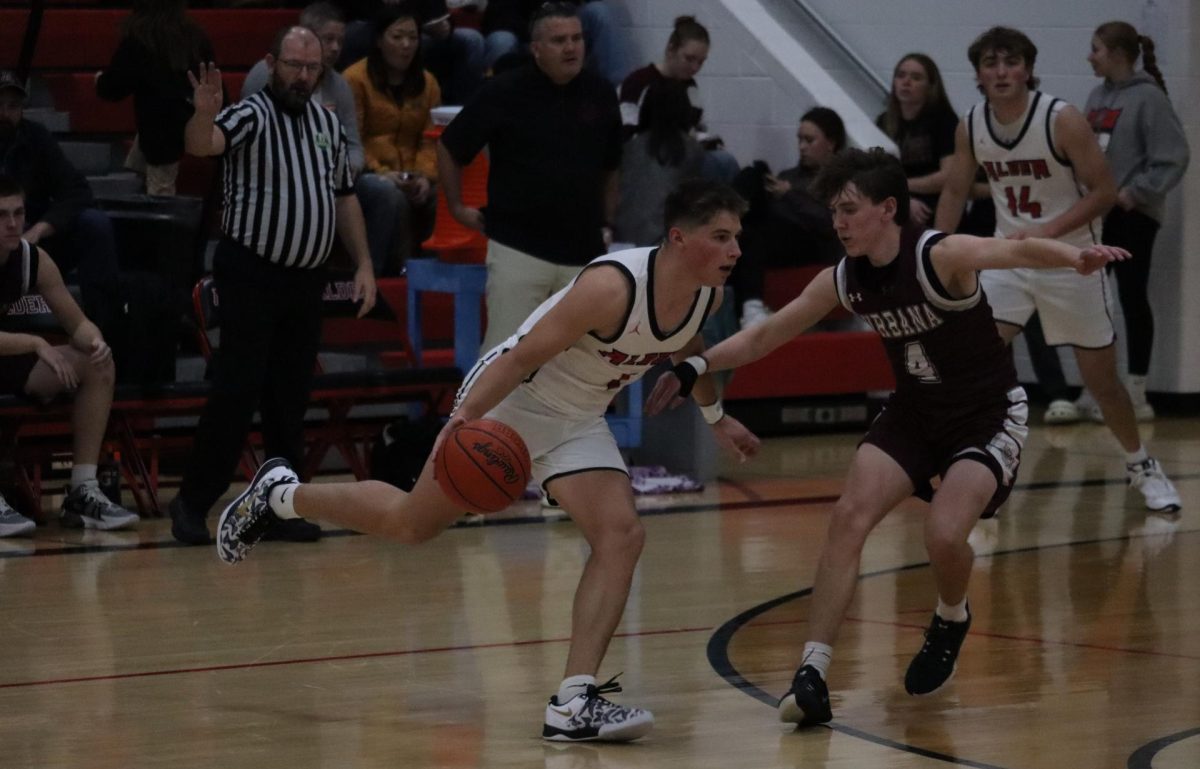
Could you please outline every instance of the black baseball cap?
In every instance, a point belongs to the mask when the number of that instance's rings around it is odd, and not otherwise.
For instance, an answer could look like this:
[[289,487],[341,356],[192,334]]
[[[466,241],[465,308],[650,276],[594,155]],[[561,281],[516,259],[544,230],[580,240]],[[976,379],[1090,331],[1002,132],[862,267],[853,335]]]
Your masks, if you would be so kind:
[[11,70],[0,70],[0,91],[9,90],[14,90],[20,93],[23,98],[29,94],[23,81]]

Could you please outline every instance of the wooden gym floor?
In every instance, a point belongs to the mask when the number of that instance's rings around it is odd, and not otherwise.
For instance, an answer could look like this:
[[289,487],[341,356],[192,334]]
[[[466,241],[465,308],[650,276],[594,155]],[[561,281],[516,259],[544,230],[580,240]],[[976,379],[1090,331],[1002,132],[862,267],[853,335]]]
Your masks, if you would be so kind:
[[1200,765],[1200,418],[1162,420],[1146,428],[1152,447],[1175,478],[1186,506],[1178,517],[1147,515],[1125,483],[1117,444],[1097,425],[1033,429],[1018,488],[996,526],[975,531],[979,555],[970,593],[975,620],[954,681],[938,695],[919,699],[904,695],[901,679],[935,601],[920,537],[923,505],[908,502],[885,520],[866,545],[859,588],[830,671],[836,717],[831,727],[796,731],[777,723],[771,703],[787,687],[804,638],[815,562],[857,435],[773,439],[759,460],[734,468],[705,493],[646,500],[648,540],[628,608],[601,675],[620,673],[625,692],[615,698],[652,709],[659,723],[649,738],[634,745],[545,745],[539,738],[544,702],[557,686],[566,652],[571,598],[586,550],[572,525],[530,504],[492,525],[457,528],[418,549],[336,534],[315,545],[264,543],[243,566],[224,567],[210,548],[177,548],[164,520],[149,521],[130,533],[65,532],[47,525],[31,540],[0,540],[0,767],[176,768],[517,767],[588,769],[651,767],[909,767],[1194,769]]

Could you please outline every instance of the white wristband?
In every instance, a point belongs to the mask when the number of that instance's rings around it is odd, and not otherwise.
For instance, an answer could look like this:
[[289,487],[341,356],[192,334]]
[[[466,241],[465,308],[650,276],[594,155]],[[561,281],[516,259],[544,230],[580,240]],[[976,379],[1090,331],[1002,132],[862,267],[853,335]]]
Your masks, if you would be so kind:
[[708,366],[708,360],[702,356],[692,356],[685,359],[684,363],[691,365],[696,371],[698,376],[704,375],[706,373]]
[[706,422],[711,425],[716,423],[724,417],[724,412],[722,402],[718,400],[713,403],[706,405],[698,405],[702,415]]

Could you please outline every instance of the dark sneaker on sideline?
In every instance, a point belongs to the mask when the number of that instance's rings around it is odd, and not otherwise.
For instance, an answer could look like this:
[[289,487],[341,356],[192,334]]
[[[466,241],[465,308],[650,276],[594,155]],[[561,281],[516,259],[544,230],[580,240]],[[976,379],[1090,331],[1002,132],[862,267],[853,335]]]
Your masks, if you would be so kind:
[[168,506],[169,514],[172,522],[171,531],[173,537],[178,541],[185,544],[197,546],[212,544],[212,537],[207,527],[205,517],[193,514],[184,504],[180,498],[176,497]]
[[542,739],[550,741],[574,742],[579,741],[602,741],[621,742],[634,740],[646,735],[654,726],[654,716],[648,711],[616,704],[600,695],[622,691],[615,677],[600,686],[589,685],[581,692],[564,703],[559,703],[556,695],[551,698],[546,709]]
[[934,693],[949,681],[956,669],[956,660],[971,623],[971,616],[968,606],[968,619],[962,622],[954,622],[943,619],[935,613],[929,627],[925,632],[925,643],[909,665],[905,678],[905,689],[910,695],[921,696]]
[[224,508],[218,523],[216,545],[219,557],[228,564],[239,563],[263,536],[267,529],[282,520],[270,509],[269,496],[272,489],[279,484],[298,484],[298,478],[284,458],[273,458],[261,465],[248,487]]
[[95,481],[89,481],[70,489],[64,498],[60,512],[60,524],[65,528],[82,528],[106,531],[132,527],[140,521],[139,515],[112,502],[103,492]]
[[803,665],[796,673],[791,687],[778,704],[779,718],[781,722],[794,723],[800,726],[807,726],[830,722],[832,715],[827,685],[817,669],[811,665]]

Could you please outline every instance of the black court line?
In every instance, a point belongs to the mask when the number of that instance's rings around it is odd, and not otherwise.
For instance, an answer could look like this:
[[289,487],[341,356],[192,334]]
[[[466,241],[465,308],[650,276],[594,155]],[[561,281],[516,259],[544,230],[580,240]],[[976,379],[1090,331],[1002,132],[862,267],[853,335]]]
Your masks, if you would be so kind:
[[[750,509],[831,504],[839,498],[836,494],[806,497],[795,497],[767,500],[747,500],[736,502],[683,504],[640,510],[639,515],[643,517]],[[0,552],[0,559],[11,559],[146,550],[185,548],[196,547],[171,540],[105,545],[76,545],[47,549],[34,549],[24,552]],[[481,520],[454,524],[451,529],[468,529],[483,526],[502,526],[559,523],[570,520],[564,512],[553,516],[537,515],[496,518],[485,517]],[[1126,479],[1112,478],[1071,481],[1052,481],[1017,484],[1013,490],[1034,491],[1048,489],[1089,487],[1127,484]],[[324,530],[323,537],[363,536],[357,532],[346,530]],[[1175,480],[1191,480],[1200,478],[1200,473],[1175,476]],[[7,540],[16,544],[22,540]]]
[[1127,764],[1127,769],[1152,769],[1152,762],[1155,756],[1164,749],[1177,742],[1193,737],[1200,736],[1200,727],[1193,729],[1187,730],[1166,736],[1146,744],[1135,751],[1129,758]]
[[[745,610],[722,625],[711,636],[706,649],[709,664],[718,675],[733,687],[775,710],[778,699],[744,677],[733,664],[729,656],[729,645],[737,632],[758,617],[788,602],[810,595],[813,590],[809,587],[770,600]],[[1006,769],[1001,767],[927,749],[868,733],[841,723],[828,723],[823,727],[888,748],[974,769]],[[1163,738],[1139,748],[1129,759],[1128,769],[1151,769],[1150,762],[1154,755],[1172,743],[1200,733],[1200,728]],[[977,558],[991,558],[1056,548],[1082,546],[1122,541],[1139,538],[1131,535],[1022,547],[978,555]],[[857,581],[874,577],[929,567],[931,563],[927,561],[860,574]],[[1196,534],[1200,529],[1182,530],[1176,534]],[[1135,758],[1145,763],[1134,763]]]

